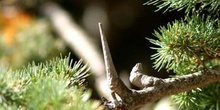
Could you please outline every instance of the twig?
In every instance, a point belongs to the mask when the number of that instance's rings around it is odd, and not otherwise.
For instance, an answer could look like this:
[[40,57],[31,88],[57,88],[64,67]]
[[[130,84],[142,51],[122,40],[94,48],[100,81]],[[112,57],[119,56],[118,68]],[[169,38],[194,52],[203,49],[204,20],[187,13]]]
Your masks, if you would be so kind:
[[[111,55],[108,45],[106,38],[103,31],[102,25],[103,24],[99,23],[99,27],[101,39],[103,51],[105,64],[106,69],[107,79],[109,86],[112,92],[113,93],[114,93],[118,94],[121,98],[123,100],[128,100],[126,101],[130,102],[129,99],[130,101],[129,97],[131,92],[125,85],[118,76],[118,75],[114,66]],[[113,105],[115,105],[114,103]],[[113,97],[114,99],[114,96]]]
[[[111,82],[109,82],[110,86],[110,87],[114,85],[116,85],[114,81],[112,80],[117,79],[118,79],[118,76],[112,60],[111,54],[110,52],[106,38],[103,32],[102,25],[103,24],[99,23],[99,27],[101,39],[103,51],[104,56],[105,66],[107,74],[107,78],[108,78],[107,80]],[[110,78],[112,79],[109,79]]]
[[[107,80],[111,90],[118,95],[119,95],[122,100],[123,108],[120,108],[120,110],[124,109],[128,110],[129,109],[134,109],[142,106],[146,104],[157,100],[165,96],[171,95],[186,91],[212,83],[220,81],[220,66],[216,66],[215,68],[209,69],[205,71],[189,74],[174,78],[165,78],[167,79],[158,78],[146,75],[144,75],[142,70],[142,66],[139,62],[134,66],[131,72],[130,77],[129,79],[131,83],[143,89],[139,90],[128,89],[124,84],[118,77],[117,73],[113,64],[107,43],[105,36],[103,34],[101,23],[99,23],[99,27],[100,31],[103,50],[105,63],[107,75]],[[108,105],[106,106],[110,109],[118,110],[119,107],[117,105],[114,101],[109,102],[108,100]],[[115,96],[113,96],[114,98],[115,100]],[[107,106],[110,105],[112,106]]]

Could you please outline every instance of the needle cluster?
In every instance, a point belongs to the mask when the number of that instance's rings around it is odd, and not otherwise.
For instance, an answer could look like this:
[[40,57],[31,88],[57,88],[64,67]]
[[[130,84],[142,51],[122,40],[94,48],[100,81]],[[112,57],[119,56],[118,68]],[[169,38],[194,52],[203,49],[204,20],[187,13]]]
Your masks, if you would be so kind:
[[[169,11],[176,10],[185,10],[186,15],[184,19],[178,20],[173,21],[172,23],[168,23],[167,26],[161,26],[158,30],[154,32],[154,36],[158,39],[149,39],[150,42],[157,46],[152,48],[157,50],[156,54],[152,55],[152,59],[156,60],[154,61],[154,67],[159,70],[162,68],[166,68],[168,71],[171,70],[177,75],[173,77],[179,76],[183,76],[197,71],[202,71],[205,73],[209,69],[220,64],[220,22],[219,20],[220,4],[219,0],[162,0],[151,0],[145,3],[151,5],[156,5],[159,11],[164,8]],[[175,102],[179,105],[179,109],[184,110],[192,109],[199,110],[218,110],[220,106],[220,94],[220,82],[215,82],[217,83],[210,84],[204,87],[198,88],[184,92],[178,94],[173,96]]]
[[92,110],[98,107],[98,102],[93,102],[88,100],[92,92],[86,89],[85,88],[85,82],[84,84],[85,79],[89,74],[87,65],[82,65],[82,61],[77,62],[72,65],[72,61],[70,62],[69,56],[64,58],[57,58],[43,64],[43,63],[37,65],[34,63],[30,64],[26,67],[22,69],[18,70],[14,70],[1,68],[0,71],[0,109],[8,109],[41,110],[49,109],[54,110]]
[[165,10],[164,12],[169,11],[178,10],[176,11],[184,10],[187,15],[191,14],[200,13],[209,13],[209,14],[214,16],[215,17],[219,17],[220,7],[220,1],[218,0],[149,0],[144,4],[151,5],[157,5],[155,6],[159,9],[155,10],[158,11],[162,9],[166,9]]
[[163,26],[159,28],[159,31],[155,31],[154,34],[158,39],[149,39],[151,43],[152,43],[158,46],[159,47],[152,47],[152,48],[157,50],[156,54],[152,55],[152,59],[154,59],[155,68],[160,70],[160,69],[164,67],[168,70],[172,70],[176,73],[179,74],[193,72],[198,71],[207,67],[209,68],[219,64],[220,52],[220,22],[217,20],[213,20],[210,18],[206,18],[198,16],[191,16],[193,17],[188,17],[184,20],[176,20],[172,23],[168,23],[166,28]]

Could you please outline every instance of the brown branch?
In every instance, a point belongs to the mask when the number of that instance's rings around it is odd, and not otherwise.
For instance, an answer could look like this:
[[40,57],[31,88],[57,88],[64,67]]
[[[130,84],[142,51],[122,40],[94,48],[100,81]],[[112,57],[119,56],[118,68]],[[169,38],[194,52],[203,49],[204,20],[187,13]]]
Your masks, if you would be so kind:
[[[105,64],[106,69],[107,79],[109,86],[112,92],[118,94],[121,98],[123,100],[127,100],[130,98],[127,98],[131,92],[130,91],[121,80],[118,76],[117,72],[114,66],[111,55],[108,45],[106,38],[103,31],[102,25],[103,24],[99,23],[99,27],[101,39],[103,51]],[[115,99],[114,96],[113,98]]]
[[[128,110],[137,108],[142,106],[146,104],[157,100],[165,96],[171,95],[186,91],[212,83],[220,81],[220,66],[216,66],[216,67],[211,69],[207,69],[206,71],[189,74],[174,78],[169,78],[163,79],[145,75],[142,72],[142,66],[139,62],[134,66],[131,72],[130,77],[129,79],[131,83],[143,89],[141,90],[136,90],[128,89],[124,84],[118,77],[117,73],[113,64],[105,36],[104,37],[103,32],[101,24],[99,22],[99,26],[101,37],[103,49],[105,63],[108,83],[113,93],[117,93],[120,97],[122,99],[122,103],[118,105],[113,101],[107,101],[107,105],[106,103],[107,108],[111,109],[118,110],[119,106],[124,107],[119,109],[122,110]],[[115,95],[111,95],[115,98],[116,100]]]
[[[101,39],[102,46],[103,50],[105,65],[107,74],[107,78],[108,78],[107,80],[111,82],[109,82],[110,86],[110,87],[117,84],[116,83],[116,82],[112,81],[114,80],[110,80],[113,79],[118,79],[118,76],[112,60],[111,54],[110,52],[106,38],[103,32],[102,24],[100,23],[99,22],[99,27]],[[110,78],[111,78],[111,79],[108,79]]]
[[[132,70],[131,74],[130,75],[130,79],[131,83],[143,89],[139,91],[135,91],[137,92],[136,95],[132,95],[134,100],[133,99],[132,105],[134,105],[129,108],[135,108],[137,107],[156,100],[161,98],[165,96],[171,95],[186,91],[207,85],[208,84],[220,81],[220,66],[217,66],[214,68],[206,70],[207,71],[193,73],[174,78],[169,78],[163,79],[145,75],[140,72],[142,72],[141,69],[142,68],[140,63],[139,63],[135,65],[135,66]],[[138,100],[140,101],[135,101]]]

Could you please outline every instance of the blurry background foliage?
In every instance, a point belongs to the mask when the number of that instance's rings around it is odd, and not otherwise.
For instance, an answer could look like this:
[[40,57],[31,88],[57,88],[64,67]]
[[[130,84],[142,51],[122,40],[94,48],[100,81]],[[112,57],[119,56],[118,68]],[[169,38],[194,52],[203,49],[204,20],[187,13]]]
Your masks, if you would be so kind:
[[84,79],[90,75],[88,65],[82,65],[82,61],[77,62],[72,65],[73,61],[70,62],[70,55],[64,58],[58,55],[67,55],[67,47],[61,39],[54,34],[50,26],[49,21],[39,15],[33,15],[33,13],[27,11],[26,8],[29,9],[29,1],[20,1],[25,4],[16,5],[12,3],[16,1],[5,0],[7,1],[0,1],[1,8],[0,9],[0,110],[14,110],[18,109],[25,110],[92,110],[97,109],[101,110],[100,103],[99,101],[95,101],[90,100],[91,92],[86,86]]
[[25,17],[25,15],[19,15],[21,14],[17,15],[14,15],[14,17],[9,18],[2,16],[0,20],[0,33],[1,31],[0,38],[0,50],[1,48],[0,57],[0,62],[5,64],[3,65],[8,66],[15,68],[18,68],[22,66],[27,65],[28,62],[35,61],[36,63],[44,61],[49,58],[49,59],[52,58],[62,52],[63,54],[65,51],[65,46],[63,42],[58,38],[53,36],[50,29],[49,22],[44,19],[35,17]]

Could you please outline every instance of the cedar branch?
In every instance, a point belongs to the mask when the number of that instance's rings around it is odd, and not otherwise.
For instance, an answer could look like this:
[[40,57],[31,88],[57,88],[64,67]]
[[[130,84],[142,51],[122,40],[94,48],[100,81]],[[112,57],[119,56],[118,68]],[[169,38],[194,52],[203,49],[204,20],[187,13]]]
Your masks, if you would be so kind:
[[[141,63],[137,63],[133,68],[130,74],[129,78],[130,82],[138,87],[143,88],[140,90],[128,89],[120,79],[118,76],[112,61],[111,56],[105,36],[103,34],[101,23],[99,23],[99,26],[102,44],[107,76],[108,83],[112,92],[117,93],[120,97],[122,100],[123,108],[120,108],[120,110],[131,110],[142,106],[146,104],[157,100],[165,96],[171,95],[186,91],[207,85],[208,84],[220,81],[220,65],[215,67],[211,69],[208,69],[204,71],[200,71],[195,73],[179,76],[180,77],[161,79],[163,78],[158,78],[150,76],[143,74],[142,66]],[[111,101],[107,103],[107,108],[117,110],[118,108],[116,103],[115,105],[115,101]]]

